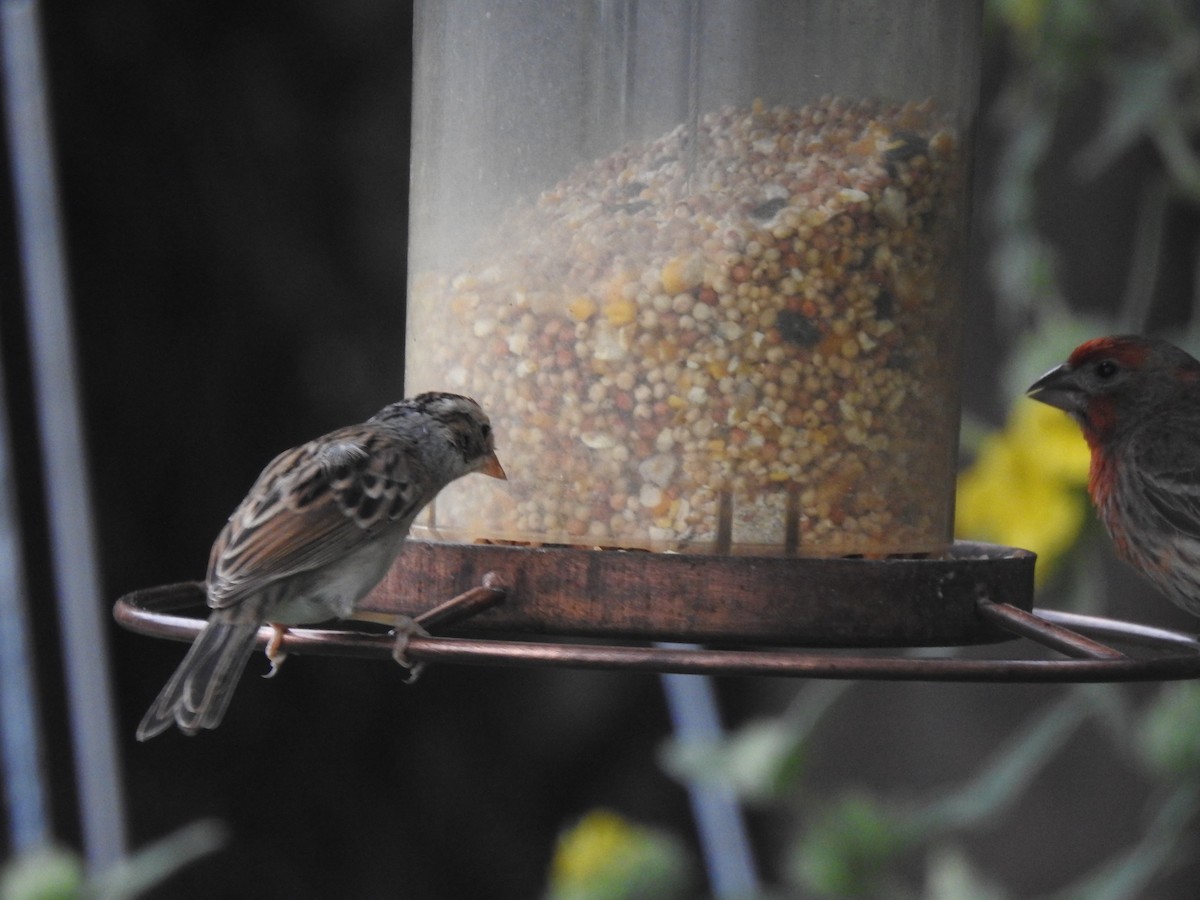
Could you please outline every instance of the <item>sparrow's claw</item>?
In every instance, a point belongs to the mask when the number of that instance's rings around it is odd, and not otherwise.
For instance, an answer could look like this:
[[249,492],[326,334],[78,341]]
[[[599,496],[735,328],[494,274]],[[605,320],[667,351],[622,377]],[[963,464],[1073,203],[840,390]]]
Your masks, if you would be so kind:
[[286,626],[270,623],[274,633],[266,647],[266,655],[271,665],[271,670],[262,677],[271,678],[277,674],[288,655],[283,645],[285,636],[288,630]]
[[411,617],[403,615],[398,617],[395,632],[395,641],[392,654],[394,660],[408,671],[406,679],[406,683],[413,683],[418,677],[424,666],[422,662],[414,662],[408,658],[408,646],[412,636],[429,637],[429,633]]

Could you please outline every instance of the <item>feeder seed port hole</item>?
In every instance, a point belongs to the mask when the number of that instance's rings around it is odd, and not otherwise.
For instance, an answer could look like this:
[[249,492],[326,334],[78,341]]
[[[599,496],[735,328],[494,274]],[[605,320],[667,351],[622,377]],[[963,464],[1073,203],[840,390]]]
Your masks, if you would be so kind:
[[[289,628],[283,643],[288,653],[392,659],[395,653],[406,662],[625,670],[661,673],[916,681],[1075,682],[1179,680],[1200,677],[1200,642],[1195,635],[1107,618],[1032,607],[1034,553],[995,545],[956,541],[944,554],[919,558],[857,559],[710,556],[410,541],[384,582],[363,601],[359,617],[330,628]],[[191,641],[205,625],[203,582],[184,582],[134,591],[116,602],[113,615],[124,628],[154,637]],[[372,623],[414,620],[421,630],[398,639]],[[1015,651],[996,659],[942,655],[981,646]],[[263,647],[275,633],[264,625],[257,637]],[[432,606],[427,598],[462,592]]]

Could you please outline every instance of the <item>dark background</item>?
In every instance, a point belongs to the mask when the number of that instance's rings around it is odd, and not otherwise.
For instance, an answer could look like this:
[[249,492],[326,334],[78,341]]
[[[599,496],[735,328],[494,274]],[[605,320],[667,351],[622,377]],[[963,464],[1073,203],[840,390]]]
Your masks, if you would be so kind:
[[[402,394],[411,17],[408,3],[379,0],[230,2],[98,0],[87,4],[47,3],[43,12],[106,604],[136,588],[202,577],[211,540],[265,462],[286,447],[370,414]],[[408,688],[397,667],[379,662],[299,657],[271,682],[252,677],[267,666],[256,656],[221,729],[189,740],[173,732],[143,745],[132,740],[135,725],[183,653],[182,645],[137,636],[109,628],[132,842],[136,847],[206,815],[227,821],[235,835],[227,851],[187,869],[156,894],[163,897],[286,897],[529,898],[539,895],[559,828],[599,803],[692,839],[684,794],[655,764],[654,752],[669,730],[658,681],[651,676],[437,666]],[[820,740],[816,777],[926,789],[968,775],[1047,692],[1029,687],[866,685]],[[1086,729],[1074,754],[1022,812],[972,848],[1019,892],[1054,886],[1137,837],[1132,825],[1105,817],[1133,781],[1128,768],[1088,752]],[[1050,235],[1069,250],[1063,281],[1084,306],[1110,302],[1125,277],[1125,252],[1143,147],[1111,175],[1085,189],[1066,178],[1065,149],[1045,177],[1061,187],[1044,219]],[[5,265],[0,332],[18,450],[44,696],[62,697],[39,500],[36,433],[29,410],[20,310],[11,255]],[[994,416],[1001,410],[993,368],[999,355],[989,291],[977,272],[964,377],[967,405]],[[45,711],[57,823],[64,838],[78,839],[64,710],[52,701]],[[719,686],[731,720],[778,707],[794,684],[730,679]],[[981,130],[978,197],[985,202],[995,167],[995,134]],[[995,95],[1007,63],[991,35],[984,108]],[[1069,835],[1054,824],[1064,807],[1074,806]],[[1083,107],[1073,128],[1087,130],[1096,114]],[[930,735],[953,729],[930,760]],[[765,846],[775,846],[770,822],[760,821]]]

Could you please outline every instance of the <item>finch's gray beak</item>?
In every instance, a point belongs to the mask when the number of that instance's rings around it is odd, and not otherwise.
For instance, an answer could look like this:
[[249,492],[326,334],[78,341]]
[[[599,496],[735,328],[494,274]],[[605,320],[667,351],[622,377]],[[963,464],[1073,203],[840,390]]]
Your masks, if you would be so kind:
[[507,480],[507,477],[495,453],[491,452],[484,458],[482,467],[478,471],[485,475],[502,480]]
[[1072,414],[1078,414],[1082,411],[1085,399],[1083,391],[1077,382],[1074,371],[1065,363],[1047,372],[1027,389],[1027,396],[1038,401],[1060,409]]

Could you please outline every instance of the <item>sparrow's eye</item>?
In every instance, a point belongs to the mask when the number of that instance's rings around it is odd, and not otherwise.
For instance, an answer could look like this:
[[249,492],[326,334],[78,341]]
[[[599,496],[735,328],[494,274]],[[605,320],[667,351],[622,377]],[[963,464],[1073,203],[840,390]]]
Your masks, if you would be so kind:
[[1107,380],[1113,377],[1119,371],[1119,367],[1113,360],[1102,360],[1096,364],[1094,371],[1099,378],[1103,380]]
[[488,424],[483,424],[481,427],[481,433],[485,440],[490,436],[491,432],[491,426]]

